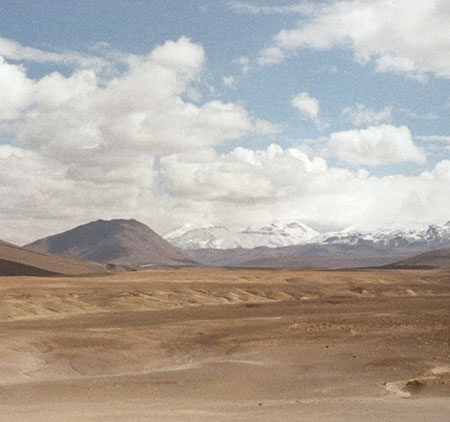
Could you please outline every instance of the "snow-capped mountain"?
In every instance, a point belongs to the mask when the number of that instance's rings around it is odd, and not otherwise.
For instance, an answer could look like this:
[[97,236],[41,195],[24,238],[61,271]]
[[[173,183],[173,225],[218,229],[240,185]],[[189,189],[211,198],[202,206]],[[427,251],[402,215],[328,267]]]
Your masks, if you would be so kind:
[[237,239],[238,235],[225,227],[219,226],[210,226],[207,227],[189,230],[183,233],[181,228],[167,234],[163,236],[170,243],[175,246],[185,250],[208,249],[232,249],[242,247]]
[[361,241],[371,241],[378,244],[395,247],[401,246],[405,246],[416,243],[441,244],[450,243],[450,221],[443,225],[425,225],[406,228],[388,229],[379,229],[371,231],[363,230],[359,230],[354,227],[350,227],[338,232],[324,233],[314,239],[314,243],[329,244],[355,244]]
[[355,245],[362,241],[371,242],[380,245],[392,247],[399,247],[417,244],[426,244],[430,246],[450,246],[450,221],[443,225],[426,225],[413,227],[392,229],[362,230],[352,226],[336,232],[319,233],[311,228],[299,222],[282,223],[278,221],[274,221],[268,225],[261,227],[229,228],[222,226],[213,226],[193,229],[190,225],[186,225],[167,233],[164,237],[173,245],[186,250],[213,249],[233,249],[238,248],[249,249],[261,247],[277,248],[287,246],[312,244],[333,245]]
[[318,232],[302,223],[296,222],[292,222],[284,224],[274,220],[269,226],[257,227],[249,226],[239,232],[242,248],[252,248],[260,246],[264,246],[272,248],[295,245],[310,243],[312,239],[318,236]]
[[317,237],[319,233],[311,228],[299,222],[292,222],[284,224],[278,221],[274,221],[268,225],[261,227],[250,226],[243,228],[228,228],[221,226],[214,226],[189,230],[188,226],[174,230],[163,236],[173,245],[186,250],[210,249],[229,249],[240,248],[249,249],[263,246],[273,248],[310,243],[313,238]]

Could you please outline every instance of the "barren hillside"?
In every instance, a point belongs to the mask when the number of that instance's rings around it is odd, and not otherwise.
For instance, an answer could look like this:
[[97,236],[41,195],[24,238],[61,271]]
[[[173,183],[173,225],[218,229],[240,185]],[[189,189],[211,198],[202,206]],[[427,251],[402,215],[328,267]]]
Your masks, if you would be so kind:
[[107,221],[100,220],[79,226],[71,230],[38,240],[25,246],[32,249],[55,254],[69,256],[75,258],[103,262],[109,262],[131,266],[152,265],[190,265],[195,264],[192,258],[182,251],[171,245],[147,226],[135,220],[127,220],[120,219]]
[[33,250],[26,249],[16,245],[2,241],[0,241],[0,275],[34,275],[38,276],[47,275],[51,275],[56,273],[63,274],[84,274],[105,271],[105,266],[97,263],[78,260],[71,258],[53,255]]

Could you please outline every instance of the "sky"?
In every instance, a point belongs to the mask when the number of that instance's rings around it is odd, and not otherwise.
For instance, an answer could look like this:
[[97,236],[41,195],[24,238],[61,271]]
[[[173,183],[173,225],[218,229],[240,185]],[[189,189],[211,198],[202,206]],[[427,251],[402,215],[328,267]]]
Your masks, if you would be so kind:
[[446,223],[450,218],[450,3],[446,0],[239,1],[231,0],[1,0],[0,13],[0,239],[21,244],[100,218],[136,218],[162,234],[185,223],[197,228],[210,225],[263,225],[273,220],[302,222],[320,231],[356,226],[364,229]]

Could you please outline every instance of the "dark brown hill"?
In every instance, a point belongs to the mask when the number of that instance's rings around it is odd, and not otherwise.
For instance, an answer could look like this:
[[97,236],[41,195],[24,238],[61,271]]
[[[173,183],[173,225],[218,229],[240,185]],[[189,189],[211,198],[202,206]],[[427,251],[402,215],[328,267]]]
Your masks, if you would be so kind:
[[0,259],[0,276],[31,276],[42,277],[49,276],[62,275],[61,274],[49,271],[36,267],[27,265],[12,261]]
[[157,265],[195,265],[193,259],[186,253],[174,247],[147,226],[135,220],[116,219],[107,221],[99,220],[82,225],[68,231],[38,240],[26,246],[31,249],[49,253],[68,256],[79,259],[128,265],[133,267]]
[[105,265],[90,262],[86,262],[66,257],[51,255],[33,250],[29,250],[13,244],[2,241],[0,241],[0,275],[4,276],[8,275],[22,275],[39,276],[61,274],[73,275],[97,272],[101,272],[105,270]]
[[450,248],[441,249],[432,251],[418,255],[412,257],[389,265],[384,268],[417,269],[424,269],[428,268],[432,269],[437,268],[446,269],[450,269]]

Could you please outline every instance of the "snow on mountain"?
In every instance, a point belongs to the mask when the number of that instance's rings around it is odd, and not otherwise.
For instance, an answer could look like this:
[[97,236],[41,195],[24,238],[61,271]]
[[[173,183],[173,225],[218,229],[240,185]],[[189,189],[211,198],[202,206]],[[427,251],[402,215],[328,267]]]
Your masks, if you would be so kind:
[[206,248],[219,249],[232,249],[242,247],[238,240],[238,234],[231,231],[228,228],[220,226],[211,226],[203,228],[189,230],[181,234],[181,229],[177,229],[165,235],[165,239],[175,246],[185,250],[208,249]]
[[260,227],[251,226],[243,228],[229,228],[221,226],[213,226],[194,229],[189,224],[168,233],[163,237],[173,245],[186,250],[210,249],[230,249],[239,248],[250,249],[258,247],[263,247],[275,248],[294,245],[314,244],[356,244],[361,241],[368,241],[392,247],[405,246],[417,243],[426,243],[430,245],[450,245],[450,221],[443,225],[425,225],[413,227],[390,229],[364,230],[354,227],[348,227],[340,231],[321,234],[309,227],[299,222],[282,223],[278,221],[274,221],[266,226]]
[[393,246],[405,246],[410,244],[419,242],[436,243],[450,243],[450,221],[444,225],[425,225],[412,227],[391,229],[379,229],[371,231],[365,230],[360,230],[355,227],[350,227],[338,232],[325,233],[320,235],[314,240],[316,243],[331,244],[355,244],[362,240],[371,241],[378,244]]
[[243,248],[254,248],[260,246],[264,246],[274,248],[308,243],[320,234],[311,228],[301,223],[295,221],[285,224],[281,223],[278,221],[273,221],[270,225],[262,227],[254,227],[250,226],[240,231],[241,244]]
[[272,248],[309,243],[311,239],[319,235],[319,233],[302,223],[294,222],[283,224],[277,221],[274,221],[267,226],[259,227],[250,226],[243,228],[228,228],[220,226],[214,226],[190,230],[185,228],[180,228],[170,232],[164,236],[171,244],[186,250],[204,249],[208,248],[219,249],[229,249],[240,248],[249,249],[264,246]]
[[183,235],[188,232],[193,230],[196,228],[190,223],[186,223],[182,226],[176,228],[164,234],[163,236],[166,240],[170,242],[178,237]]

